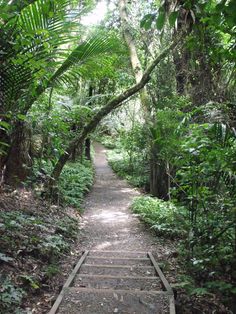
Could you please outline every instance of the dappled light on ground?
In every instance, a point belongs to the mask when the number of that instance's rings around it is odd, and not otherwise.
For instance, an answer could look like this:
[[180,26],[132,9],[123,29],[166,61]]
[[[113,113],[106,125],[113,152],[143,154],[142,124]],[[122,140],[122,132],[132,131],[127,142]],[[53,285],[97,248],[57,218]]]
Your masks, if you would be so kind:
[[135,197],[140,195],[139,191],[130,187],[125,181],[121,180],[116,176],[108,165],[106,158],[105,151],[102,145],[95,143],[95,161],[96,179],[92,190],[87,197],[84,204],[85,210],[81,224],[81,244],[84,250],[90,249],[99,250],[118,250],[155,251],[157,255],[164,254],[169,250],[158,243],[158,239],[151,234],[147,229],[129,209],[130,204]]

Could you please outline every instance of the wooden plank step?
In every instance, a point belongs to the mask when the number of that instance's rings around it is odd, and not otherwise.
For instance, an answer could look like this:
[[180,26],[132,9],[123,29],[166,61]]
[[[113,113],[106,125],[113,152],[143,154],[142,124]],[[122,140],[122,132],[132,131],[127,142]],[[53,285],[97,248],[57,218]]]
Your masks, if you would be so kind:
[[154,276],[156,275],[156,271],[154,267],[152,266],[135,266],[115,265],[101,265],[83,264],[80,269],[80,274],[84,274],[105,275],[126,276]]
[[113,313],[128,314],[170,314],[169,300],[170,296],[165,292],[156,291],[152,292],[141,291],[137,292],[136,291],[118,290],[117,291],[105,289],[99,289],[67,288],[64,297],[58,312],[58,314],[97,314],[109,314]]
[[128,258],[110,257],[88,256],[85,261],[85,263],[90,264],[95,264],[114,265],[116,264],[121,265],[127,265],[146,266],[151,266],[152,264],[151,260],[148,258]]
[[[169,284],[156,261],[151,253],[128,251],[91,251],[93,252],[86,251],[81,257],[63,287],[49,314],[73,314],[77,313],[90,314],[105,314],[112,313],[135,314],[163,314],[167,313],[171,314],[175,314],[175,305],[173,292]],[[152,266],[146,265],[132,265],[133,260],[146,263],[148,259]],[[71,288],[72,284],[75,287]]]
[[155,290],[162,291],[162,285],[159,277],[129,277],[125,276],[121,277],[113,276],[89,275],[78,274],[74,281],[74,287],[94,288],[99,289],[111,289],[118,290],[122,289],[127,290],[140,290],[138,291],[147,290],[145,291]]
[[93,251],[89,251],[89,256],[108,257],[114,257],[131,258],[133,257],[138,258],[147,258],[147,252],[125,251],[101,251],[91,250]]

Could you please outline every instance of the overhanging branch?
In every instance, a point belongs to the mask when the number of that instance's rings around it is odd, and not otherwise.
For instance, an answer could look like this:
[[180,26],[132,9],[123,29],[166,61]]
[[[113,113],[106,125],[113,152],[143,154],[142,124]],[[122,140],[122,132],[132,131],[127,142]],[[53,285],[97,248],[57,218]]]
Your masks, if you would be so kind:
[[86,125],[78,136],[70,142],[67,148],[63,154],[62,154],[54,168],[49,181],[48,184],[49,187],[52,187],[54,183],[59,177],[62,170],[65,164],[69,158],[74,148],[82,144],[88,134],[92,132],[103,118],[107,115],[113,110],[121,106],[123,102],[138,92],[147,84],[150,79],[151,74],[155,68],[160,62],[162,60],[182,41],[183,43],[183,37],[182,35],[178,38],[158,55],[147,68],[144,73],[140,81],[117,96],[112,99],[100,110],[94,116],[87,125]]

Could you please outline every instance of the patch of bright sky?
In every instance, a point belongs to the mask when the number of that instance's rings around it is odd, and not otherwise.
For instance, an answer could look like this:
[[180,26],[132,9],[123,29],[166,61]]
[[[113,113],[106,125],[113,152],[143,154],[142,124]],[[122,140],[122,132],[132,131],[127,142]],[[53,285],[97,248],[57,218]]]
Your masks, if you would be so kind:
[[103,0],[99,1],[94,10],[85,16],[81,18],[81,23],[86,26],[91,26],[99,24],[105,17],[106,13],[107,13],[108,9],[111,10],[114,8],[114,3],[113,5],[111,1],[109,5],[107,5],[107,0]]

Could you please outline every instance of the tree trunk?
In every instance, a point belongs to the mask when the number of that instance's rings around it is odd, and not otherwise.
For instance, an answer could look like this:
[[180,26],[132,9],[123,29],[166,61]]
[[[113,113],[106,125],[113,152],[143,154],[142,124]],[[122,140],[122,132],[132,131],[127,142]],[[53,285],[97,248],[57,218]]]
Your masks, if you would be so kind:
[[[127,12],[127,0],[119,0],[119,9],[123,31],[124,38],[128,47],[130,56],[130,60],[132,68],[136,83],[139,83],[142,78],[143,74],[143,70],[142,67],[137,51],[133,37],[130,31],[130,23],[129,18]],[[149,120],[149,97],[146,88],[144,87],[140,92],[140,99],[144,113],[145,120]]]
[[[167,184],[168,175],[165,171],[166,169],[163,165],[159,165],[158,160],[158,152],[155,147],[155,145],[151,145],[150,153],[152,157],[149,165],[151,174],[150,179],[150,191],[152,195],[157,196],[163,199],[169,199],[169,184]],[[130,31],[130,24],[127,12],[127,0],[119,0],[119,8],[124,37],[130,52],[130,59],[135,79],[137,83],[142,79],[143,73],[142,66],[138,56],[137,51],[134,40]],[[151,122],[150,101],[149,96],[145,87],[140,91],[140,101],[143,109],[145,122],[145,126],[148,127]],[[150,141],[153,139],[149,139]]]
[[188,66],[189,62],[189,53],[188,53],[186,48],[184,46],[181,50],[181,51],[179,54],[177,51],[173,54],[173,58],[175,66],[176,78],[176,85],[177,93],[180,95],[184,95],[186,94],[186,90],[188,78],[189,68]]
[[162,160],[158,158],[158,148],[156,144],[153,144],[153,146],[151,150],[150,169],[150,192],[152,195],[164,200],[167,201],[170,199],[170,180],[168,174],[168,168],[167,170],[168,165],[167,162]]
[[45,190],[49,189],[49,194],[52,189],[55,183],[58,179],[64,166],[68,160],[74,148],[80,146],[88,135],[96,128],[100,121],[112,111],[117,108],[121,106],[123,102],[141,90],[147,83],[150,79],[150,75],[158,64],[168,55],[170,51],[176,47],[181,39],[183,43],[183,38],[181,37],[175,41],[153,60],[153,62],[148,66],[141,79],[140,82],[127,89],[119,95],[113,98],[103,107],[95,114],[88,124],[84,126],[84,127],[75,139],[72,140],[65,151],[61,156],[55,166],[51,174],[51,178],[49,180],[45,185]]
[[2,171],[6,162],[9,149],[9,146],[6,145],[10,145],[10,139],[9,135],[8,135],[6,130],[0,129],[0,171]]
[[85,157],[89,160],[91,160],[91,143],[90,138],[87,138],[85,141]]
[[31,142],[31,131],[28,125],[24,121],[19,121],[16,126],[12,137],[13,139],[10,151],[9,152],[6,163],[6,167],[4,175],[4,182],[12,186],[19,186],[26,181],[27,177],[31,174],[32,170],[32,161],[29,155],[30,148]]

